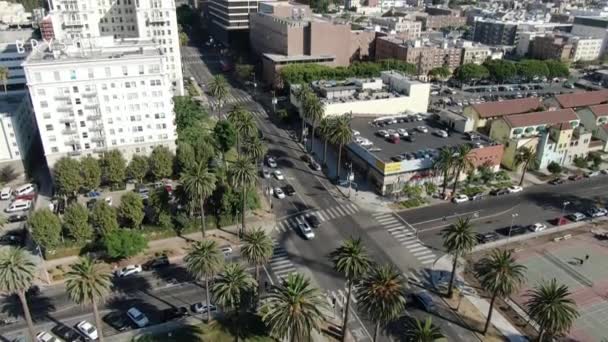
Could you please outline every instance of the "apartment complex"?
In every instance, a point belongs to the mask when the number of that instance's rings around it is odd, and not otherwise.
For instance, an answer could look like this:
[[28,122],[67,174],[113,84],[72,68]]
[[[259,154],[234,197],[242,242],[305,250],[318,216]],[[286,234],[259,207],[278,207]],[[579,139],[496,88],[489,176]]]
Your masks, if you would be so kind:
[[318,18],[313,16],[308,6],[285,2],[269,2],[260,4],[259,11],[250,16],[250,44],[253,50],[262,60],[264,81],[275,84],[278,80],[279,70],[285,65],[299,63],[315,63],[333,66],[348,66],[353,61],[366,59],[372,54],[375,32],[369,31],[352,31],[350,24],[336,23]]
[[600,54],[604,54],[608,45],[608,17],[588,17],[582,16],[580,17],[575,17],[573,23],[571,32],[572,34],[580,36],[597,38],[602,40],[602,46]]
[[472,36],[474,41],[489,45],[516,45],[517,30],[518,26],[517,23],[486,19],[477,19],[474,24]]
[[256,13],[262,2],[267,2],[268,0],[237,1],[231,0],[209,0],[207,4],[208,9],[209,23],[210,31],[216,39],[228,45],[236,38],[246,36],[250,27],[249,21],[250,15]]
[[7,94],[0,92],[0,168],[8,167],[12,168],[15,172],[22,172],[24,168],[23,161],[27,160],[34,144],[38,138],[36,123],[33,113],[31,111],[31,103],[26,90],[8,92]]
[[128,158],[137,153],[147,154],[158,144],[174,150],[176,137],[172,100],[171,69],[163,49],[151,40],[129,39],[114,41],[111,36],[89,40],[81,39],[81,46],[70,46],[63,51],[44,49],[33,51],[23,65],[25,72],[32,104],[45,156],[50,168],[62,156],[99,155],[109,149],[118,149]]
[[420,40],[410,41],[398,38],[394,36],[377,37],[375,52],[377,60],[387,59],[391,58],[401,60],[416,65],[418,75],[425,75],[434,68],[446,66],[453,70],[461,64],[462,52],[462,48],[453,45],[446,41],[440,44],[436,44],[428,40]]
[[448,14],[434,15],[427,13],[420,13],[416,15],[416,20],[421,22],[423,31],[434,31],[449,27],[459,27],[466,26],[466,18],[460,15]]
[[533,58],[542,59],[555,59],[565,61],[592,60],[599,58],[603,41],[597,38],[586,38],[565,34],[548,34],[543,36],[536,36],[532,41],[529,47],[528,55]]
[[419,39],[422,31],[422,23],[419,21],[409,20],[403,17],[372,17],[370,21],[374,25],[380,26],[389,32],[399,34],[401,38],[408,39]]
[[475,104],[467,106],[463,109],[463,115],[474,122],[473,129],[476,130],[489,131],[492,121],[505,116],[520,114],[537,111],[538,109],[543,107],[543,103],[538,98],[532,97],[527,98],[516,99]]
[[83,0],[79,1],[67,0],[56,0],[50,3],[50,15],[55,38],[61,40],[78,44],[78,39],[102,37],[111,37],[117,40],[131,38],[139,38],[154,41],[163,51],[163,55],[172,84],[174,93],[178,95],[184,95],[176,13],[174,0]]

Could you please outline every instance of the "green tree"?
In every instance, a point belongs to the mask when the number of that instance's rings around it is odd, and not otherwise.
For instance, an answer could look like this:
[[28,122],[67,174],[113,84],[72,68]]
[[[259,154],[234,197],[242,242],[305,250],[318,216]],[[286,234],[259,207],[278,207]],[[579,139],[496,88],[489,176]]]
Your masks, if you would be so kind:
[[305,341],[310,340],[312,331],[320,332],[323,323],[325,319],[323,311],[328,310],[328,305],[319,290],[312,286],[309,279],[298,273],[290,273],[280,285],[272,287],[271,291],[265,299],[264,304],[260,310],[262,317],[262,321],[269,327],[271,335],[277,339],[282,340],[289,338],[289,342]]
[[216,125],[213,130],[213,134],[217,148],[222,154],[222,159],[225,165],[225,154],[234,146],[237,139],[236,131],[230,121],[226,120],[220,120]]
[[122,259],[134,256],[141,252],[146,248],[148,243],[146,237],[138,231],[127,229],[116,229],[109,232],[103,237],[102,242],[108,256],[114,259]]
[[73,197],[79,191],[83,184],[83,181],[81,173],[80,164],[77,160],[66,157],[61,157],[55,164],[53,170],[53,178],[56,192],[66,197],[68,196]]
[[103,178],[109,183],[113,186],[123,183],[125,178],[126,163],[124,158],[119,150],[111,150],[104,153],[100,160],[100,164]]
[[452,163],[453,171],[455,177],[454,181],[452,194],[455,195],[457,186],[460,176],[462,172],[466,173],[470,170],[474,169],[474,166],[471,160],[470,152],[471,150],[471,146],[467,144],[459,146],[456,148]]
[[331,137],[333,129],[333,125],[337,122],[336,121],[334,117],[326,117],[321,120],[319,130],[324,140],[323,157],[323,162],[324,166],[326,163],[327,151],[327,147],[328,141],[331,141]]
[[32,236],[35,242],[47,251],[55,249],[59,244],[61,237],[61,222],[55,214],[48,209],[40,209],[33,213],[28,220],[28,223],[31,229]]
[[436,184],[430,181],[429,182],[425,182],[424,185],[425,191],[427,196],[431,196],[436,193],[438,189]]
[[171,177],[173,170],[173,161],[174,157],[171,151],[167,147],[163,146],[156,146],[152,152],[149,158],[150,173],[153,175],[155,180]]
[[338,146],[338,157],[336,167],[337,171],[337,175],[336,179],[340,179],[341,156],[343,147],[352,141],[352,131],[350,127],[350,121],[351,119],[349,115],[343,115],[336,119],[335,125],[332,125],[331,143],[332,143]]
[[116,210],[110,206],[104,201],[98,201],[93,207],[90,216],[90,221],[92,226],[98,230],[98,232],[101,236],[105,236],[111,232],[116,230],[119,228],[117,218]]
[[558,284],[554,277],[550,282],[545,282],[533,289],[528,291],[527,295],[529,298],[525,304],[530,317],[540,326],[540,329],[538,341],[542,342],[546,334],[554,338],[561,336],[568,333],[574,322],[579,316],[576,304],[572,298],[572,294],[566,285]]
[[432,342],[446,338],[441,332],[440,328],[433,324],[431,318],[427,317],[424,322],[423,322],[416,318],[412,320],[408,321],[408,324],[406,324],[406,330],[405,335],[406,341],[411,342]]
[[16,294],[19,299],[26,323],[31,341],[36,341],[36,334],[27,300],[26,293],[32,286],[36,271],[36,265],[33,260],[32,255],[20,248],[8,247],[0,251],[0,291],[5,294]]
[[243,151],[246,156],[251,159],[257,163],[262,161],[262,157],[263,158],[267,151],[266,146],[261,139],[256,136],[253,136],[245,141],[243,145]]
[[545,62],[544,60],[546,67],[547,65],[548,73],[547,77],[552,78],[566,78],[570,76],[569,68],[567,64],[561,61],[555,60],[546,60]]
[[180,179],[185,190],[192,199],[199,199],[199,206],[201,214],[201,229],[203,240],[205,237],[206,228],[205,215],[205,200],[212,194],[216,187],[216,178],[214,174],[209,172],[205,164],[200,162],[193,165],[187,169],[180,175]]
[[221,75],[216,75],[212,81],[209,85],[209,89],[210,93],[218,102],[218,113],[222,106],[223,106],[223,102],[226,98],[228,94],[228,84],[225,78]]
[[[204,279],[205,284],[207,307],[211,306],[210,297],[211,299],[209,281],[219,272],[222,267],[224,259],[222,254],[218,247],[217,242],[213,240],[204,240],[193,243],[184,259],[188,272],[196,279]],[[209,309],[207,312],[207,320],[211,321],[211,313]]]
[[487,333],[492,316],[493,308],[496,298],[499,297],[503,298],[509,296],[515,292],[519,285],[523,283],[525,276],[526,267],[522,265],[517,264],[512,255],[512,250],[501,250],[497,249],[492,251],[490,255],[485,257],[475,264],[474,271],[480,282],[482,288],[489,292],[491,296],[491,300],[486,322],[484,327],[483,334]]
[[82,185],[85,189],[92,190],[98,188],[100,184],[101,180],[101,169],[99,165],[99,161],[91,156],[86,156],[80,160],[80,164],[82,180]]
[[255,266],[256,280],[260,281],[260,267],[269,262],[269,261],[273,254],[273,240],[260,228],[255,228],[243,236],[243,244],[241,248],[241,255],[251,264]]
[[502,83],[507,82],[517,76],[517,68],[516,64],[510,61],[500,59],[498,60],[488,60],[482,64],[488,69],[490,76],[495,82]]
[[0,68],[0,82],[2,82],[5,94],[6,92],[7,94],[7,82],[9,75],[9,71],[8,67],[3,66],[1,67]]
[[147,157],[142,155],[134,155],[127,166],[126,173],[129,177],[135,179],[137,182],[142,183],[144,178],[148,172],[149,168],[149,163]]
[[318,97],[314,94],[305,98],[303,105],[303,111],[305,119],[309,121],[312,127],[311,136],[310,151],[313,151],[314,147],[315,131],[325,112],[325,108],[324,105]]
[[458,67],[454,72],[454,77],[459,81],[465,83],[474,83],[489,76],[489,71],[485,66],[472,63],[467,63],[469,64],[464,64]]
[[176,159],[177,169],[181,172],[193,165],[196,161],[196,152],[194,148],[190,143],[184,142],[179,142],[177,146],[176,155]]
[[235,72],[238,77],[242,80],[247,80],[251,79],[252,76],[254,71],[254,66],[250,64],[236,64],[235,67]]
[[434,79],[443,81],[444,80],[450,77],[452,73],[448,67],[443,66],[441,67],[437,67],[432,69],[428,72],[428,76],[429,76]]
[[236,134],[236,139],[237,153],[240,155],[242,141],[247,139],[253,136],[257,133],[257,129],[252,114],[239,105],[235,105],[232,110],[228,114],[228,119],[231,123],[235,130]]
[[452,297],[453,285],[455,277],[457,264],[458,264],[458,259],[471,251],[476,244],[476,236],[469,218],[463,219],[461,216],[456,223],[452,225],[442,233],[443,241],[443,246],[447,252],[452,255],[453,259],[452,272],[450,278],[447,295],[450,299]]
[[68,235],[74,239],[77,243],[81,244],[91,239],[93,235],[93,230],[89,222],[89,213],[86,207],[77,203],[73,203],[66,208],[63,217],[63,226]]
[[550,173],[554,175],[558,175],[561,174],[562,170],[563,170],[561,165],[555,162],[552,162],[548,164],[547,169]]
[[219,273],[213,284],[212,289],[213,296],[217,304],[225,309],[233,310],[234,317],[233,321],[234,327],[237,332],[235,336],[239,336],[239,315],[242,308],[241,305],[247,296],[254,292],[257,287],[257,282],[245,268],[241,264],[235,263],[225,264],[223,271]]
[[406,301],[405,296],[405,282],[399,272],[389,265],[371,267],[370,272],[363,277],[358,285],[356,292],[356,297],[359,309],[366,313],[370,320],[374,321],[375,327],[373,341],[377,341],[379,331],[381,326],[385,326],[399,317],[405,308]]
[[516,152],[517,152],[514,159],[514,163],[515,167],[522,166],[522,173],[519,184],[521,186],[523,183],[526,171],[537,166],[536,152],[532,148],[524,146],[518,148]]
[[241,190],[241,199],[242,203],[241,212],[241,220],[242,228],[239,235],[242,235],[246,233],[246,224],[245,220],[246,206],[246,195],[248,190],[255,182],[257,178],[256,175],[256,169],[255,167],[248,158],[239,157],[231,164],[229,171],[229,179],[232,186]]
[[179,32],[179,42],[180,46],[187,46],[189,41],[189,38],[187,34],[183,32]]
[[145,215],[144,210],[144,205],[141,197],[137,194],[133,192],[128,192],[121,196],[121,202],[118,208],[118,216],[124,226],[131,228],[140,228]]
[[173,98],[174,105],[175,119],[178,135],[181,139],[182,132],[189,127],[198,127],[199,123],[207,119],[207,115],[202,107],[192,97],[186,96],[177,96]]
[[[350,238],[341,243],[343,244],[330,254],[333,264],[334,270],[343,275],[346,281],[347,293],[343,321],[342,332],[346,332],[349,319],[349,314],[353,287],[369,270],[371,266],[371,261],[367,252],[360,238]],[[343,333],[341,341],[345,341],[347,333]]]
[[85,305],[89,304],[92,306],[99,339],[99,341],[104,341],[102,327],[103,327],[98,308],[98,304],[109,294],[111,286],[111,275],[107,266],[95,263],[91,258],[86,257],[80,259],[77,263],[73,264],[66,275],[66,292],[71,299],[78,304]]
[[549,74],[549,70],[546,64],[542,61],[538,60],[533,60],[529,59],[520,61],[517,65],[518,75],[524,79],[528,81],[535,79],[533,78],[547,77]]

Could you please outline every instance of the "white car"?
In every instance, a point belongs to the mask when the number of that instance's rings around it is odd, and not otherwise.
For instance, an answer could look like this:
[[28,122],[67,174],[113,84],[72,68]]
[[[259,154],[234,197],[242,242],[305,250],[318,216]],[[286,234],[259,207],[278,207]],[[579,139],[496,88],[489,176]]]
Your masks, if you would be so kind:
[[397,131],[400,137],[407,137],[409,135],[406,129],[402,128],[399,128]]
[[529,229],[534,232],[538,232],[543,231],[547,228],[545,224],[541,223],[536,223],[530,226],[529,225]]
[[127,311],[127,315],[139,328],[143,328],[149,324],[149,320],[148,319],[141,311],[134,307],[132,307]]
[[298,225],[298,227],[302,234],[309,240],[314,238],[315,236],[314,232],[313,232],[311,227],[305,222],[299,222]]
[[284,177],[281,171],[279,170],[274,170],[273,173],[274,177],[278,180],[284,180]]
[[286,196],[282,189],[279,187],[275,187],[274,189],[274,193],[278,199],[284,199]]
[[270,172],[266,169],[264,169],[266,168],[262,169],[262,175],[264,179],[269,179],[270,177]]
[[267,163],[269,167],[274,168],[278,167],[277,166],[276,159],[275,161],[274,157],[268,157],[267,159]]
[[384,138],[388,138],[390,135],[388,131],[386,130],[379,130],[378,132],[377,130],[377,135],[378,135]]
[[129,265],[115,272],[118,277],[124,277],[142,272],[142,266],[140,265]]
[[13,190],[9,187],[5,187],[0,190],[0,200],[6,200],[10,199],[12,191]]
[[61,342],[63,341],[54,336],[47,332],[43,331],[40,331],[36,336],[37,342]]
[[419,126],[416,128],[419,132],[424,133],[428,133],[428,128],[425,126]]
[[523,188],[521,186],[517,186],[513,185],[514,186],[509,186],[507,189],[509,193],[517,193],[523,191]]
[[352,135],[355,136],[359,136],[360,134],[360,132],[356,130],[352,130]]
[[233,252],[233,250],[231,246],[223,246],[219,248],[221,249],[220,250],[224,255],[226,257],[230,256]]
[[366,147],[374,145],[372,144],[374,143],[369,140],[364,138],[363,138],[361,143],[360,144],[360,145]]
[[113,201],[111,197],[107,197],[104,199],[105,203],[109,206],[112,206],[113,205]]
[[469,197],[467,195],[461,194],[459,194],[455,196],[452,201],[455,203],[461,203],[469,201]]
[[448,133],[446,131],[442,130],[437,130],[436,129],[435,134],[440,137],[446,138],[448,137]]
[[210,304],[209,308],[211,309],[209,310],[208,309],[207,305],[201,302],[197,303],[196,303],[191,306],[191,310],[195,313],[207,313],[207,311],[213,312],[217,310],[216,306],[212,304]]
[[80,322],[76,325],[77,330],[85,337],[91,340],[97,340],[99,336],[98,337],[98,332],[95,326],[89,322],[85,320]]

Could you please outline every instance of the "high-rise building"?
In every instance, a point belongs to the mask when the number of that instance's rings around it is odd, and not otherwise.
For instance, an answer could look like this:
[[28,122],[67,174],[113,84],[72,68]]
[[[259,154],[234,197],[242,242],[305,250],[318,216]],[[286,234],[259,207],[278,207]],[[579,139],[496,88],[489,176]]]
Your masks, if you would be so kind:
[[246,1],[236,0],[208,0],[209,25],[210,31],[215,38],[225,44],[229,45],[234,41],[239,41],[246,42],[249,30],[249,14],[256,13],[261,2],[268,2],[268,0],[252,0]]
[[98,156],[109,149],[119,149],[127,159],[136,154],[147,154],[156,146],[162,145],[174,150],[176,135],[173,110],[171,76],[173,71],[164,49],[153,41],[136,38],[126,38],[116,42],[111,36],[79,40],[77,45],[68,46],[60,50],[50,50],[47,46],[32,51],[23,65],[45,157],[50,168],[60,157],[89,155]]
[[23,53],[20,52],[16,43],[18,41],[25,41],[33,37],[33,29],[22,29],[18,30],[0,30],[0,67],[5,67],[8,71],[8,77],[6,81],[7,90],[17,90],[25,88],[26,81],[21,64],[26,58],[30,50],[23,51]]
[[173,92],[178,95],[183,95],[183,78],[181,66],[177,21],[174,0],[56,0],[49,3],[55,40],[75,41],[79,39],[109,36],[119,41],[128,38],[135,38],[150,39],[163,50],[163,56],[173,87]]
[[0,168],[8,167],[12,168],[14,172],[19,172],[23,171],[23,161],[28,159],[28,154],[33,150],[32,146],[37,140],[37,129],[33,114],[31,112],[31,105],[28,93],[24,90],[7,92],[0,92]]

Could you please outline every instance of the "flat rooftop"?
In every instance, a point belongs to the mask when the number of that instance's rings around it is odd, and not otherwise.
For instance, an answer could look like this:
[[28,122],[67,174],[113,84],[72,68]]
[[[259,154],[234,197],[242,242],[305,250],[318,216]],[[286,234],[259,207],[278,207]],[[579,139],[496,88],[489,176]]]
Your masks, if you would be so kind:
[[[368,151],[378,159],[387,162],[392,162],[391,158],[404,153],[414,153],[420,151],[432,149],[435,150],[449,146],[456,147],[466,143],[471,144],[471,141],[464,134],[452,130],[448,130],[447,126],[434,119],[430,116],[420,121],[404,122],[386,125],[383,127],[374,126],[373,122],[378,119],[378,116],[371,117],[361,117],[357,116],[352,118],[351,125],[352,129],[360,132],[360,137],[370,140],[374,146],[367,147]],[[397,130],[401,128],[406,129],[414,138],[414,142],[410,142],[404,139],[400,139],[399,143],[392,143],[376,133],[380,130]],[[492,140],[478,133],[474,133],[481,138],[477,141],[485,146],[496,144]],[[448,132],[449,136],[445,138],[438,136],[434,132],[438,130],[444,130]],[[428,128],[428,133],[421,133],[415,129],[419,126],[424,126]]]

